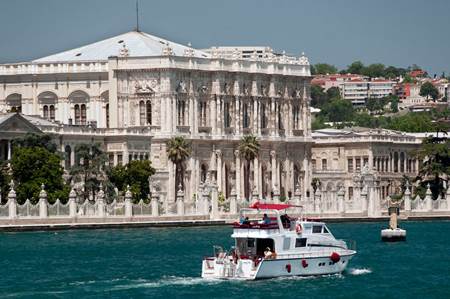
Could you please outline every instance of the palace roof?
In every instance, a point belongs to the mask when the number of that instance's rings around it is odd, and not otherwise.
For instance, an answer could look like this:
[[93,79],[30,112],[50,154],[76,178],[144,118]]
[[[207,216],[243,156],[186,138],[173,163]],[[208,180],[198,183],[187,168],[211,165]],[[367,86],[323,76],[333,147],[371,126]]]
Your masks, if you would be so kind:
[[161,56],[169,46],[174,56],[183,56],[189,53],[194,57],[205,58],[209,58],[210,55],[202,51],[176,43],[139,31],[131,31],[113,37],[80,47],[34,60],[33,62],[56,62],[79,61],[106,61],[111,56],[128,56],[132,57],[147,56]]

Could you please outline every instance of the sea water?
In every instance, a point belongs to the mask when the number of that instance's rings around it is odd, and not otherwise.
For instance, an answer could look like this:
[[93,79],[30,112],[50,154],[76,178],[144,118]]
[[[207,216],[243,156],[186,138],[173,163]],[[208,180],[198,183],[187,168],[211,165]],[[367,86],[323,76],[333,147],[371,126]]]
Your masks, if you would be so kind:
[[403,228],[407,229],[407,242],[385,243],[380,241],[380,231],[386,223],[362,223],[328,224],[336,238],[351,239],[356,241],[358,253],[351,261],[344,274],[318,277],[282,278],[254,281],[235,281],[205,280],[200,278],[202,257],[212,254],[212,245],[220,244],[227,248],[231,246],[231,227],[85,230],[42,232],[0,233],[0,297],[5,298],[199,298],[410,298],[450,298],[450,222],[446,221],[430,222],[401,222]]

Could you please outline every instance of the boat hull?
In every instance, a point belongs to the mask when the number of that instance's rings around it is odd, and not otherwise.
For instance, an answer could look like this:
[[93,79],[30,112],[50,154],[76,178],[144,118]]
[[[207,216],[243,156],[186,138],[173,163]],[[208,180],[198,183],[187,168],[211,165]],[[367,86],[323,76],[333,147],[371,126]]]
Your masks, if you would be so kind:
[[231,260],[226,262],[218,262],[216,258],[211,258],[203,261],[202,274],[202,278],[227,279],[245,279],[250,280],[274,278],[278,277],[309,276],[314,276],[336,274],[342,273],[346,268],[351,259],[356,252],[349,250],[349,254],[341,255],[339,261],[335,262],[331,261],[329,255],[325,256],[309,257],[302,257],[269,259],[263,260],[257,265],[251,260],[240,260],[235,263]]

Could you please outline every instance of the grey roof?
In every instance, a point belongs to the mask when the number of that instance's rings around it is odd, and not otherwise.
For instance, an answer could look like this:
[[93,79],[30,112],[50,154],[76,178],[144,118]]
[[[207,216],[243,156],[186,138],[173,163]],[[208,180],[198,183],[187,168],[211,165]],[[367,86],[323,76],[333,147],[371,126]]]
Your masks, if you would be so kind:
[[129,57],[150,56],[161,56],[164,50],[168,45],[172,50],[174,56],[184,56],[185,51],[192,51],[193,57],[208,58],[210,55],[202,51],[194,49],[190,47],[175,43],[162,38],[138,31],[131,31],[113,37],[80,47],[34,60],[33,62],[54,62],[77,61],[106,61],[111,56],[120,56],[120,51],[125,47],[128,51]]

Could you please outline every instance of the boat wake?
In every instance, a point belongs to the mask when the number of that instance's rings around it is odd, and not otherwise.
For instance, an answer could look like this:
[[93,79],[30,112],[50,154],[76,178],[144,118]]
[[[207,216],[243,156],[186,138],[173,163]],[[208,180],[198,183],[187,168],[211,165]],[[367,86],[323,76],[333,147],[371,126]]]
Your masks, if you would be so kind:
[[357,267],[356,269],[352,268],[353,269],[349,269],[349,273],[352,275],[363,275],[372,273],[373,272],[369,269],[365,268],[358,269]]
[[114,291],[141,288],[157,288],[171,286],[188,286],[201,284],[208,285],[212,285],[220,283],[223,280],[215,279],[206,279],[199,277],[187,277],[167,276],[163,277],[163,278],[155,280],[148,280],[144,279],[132,280],[127,283],[114,286],[111,290]]

